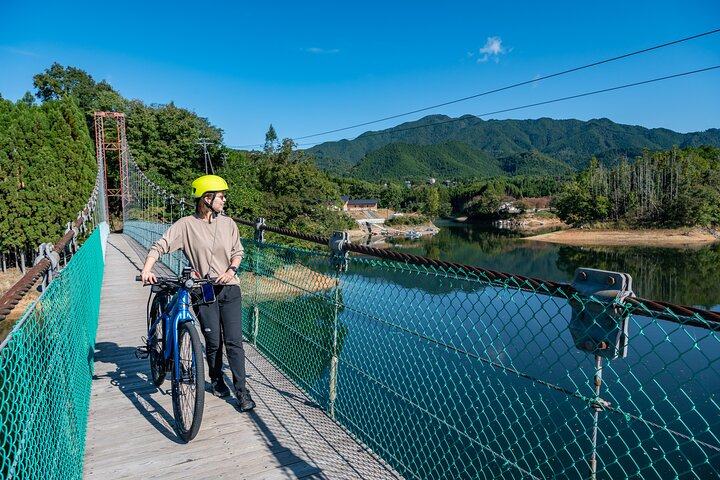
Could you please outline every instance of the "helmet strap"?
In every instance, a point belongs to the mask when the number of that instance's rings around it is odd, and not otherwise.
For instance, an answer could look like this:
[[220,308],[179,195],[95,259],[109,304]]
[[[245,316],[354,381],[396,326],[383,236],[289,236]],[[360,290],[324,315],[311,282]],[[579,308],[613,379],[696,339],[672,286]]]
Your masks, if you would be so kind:
[[217,192],[213,192],[212,196],[209,202],[204,197],[203,199],[205,204],[212,212],[212,218],[216,218],[219,213],[219,212],[214,209],[213,205],[217,195]]

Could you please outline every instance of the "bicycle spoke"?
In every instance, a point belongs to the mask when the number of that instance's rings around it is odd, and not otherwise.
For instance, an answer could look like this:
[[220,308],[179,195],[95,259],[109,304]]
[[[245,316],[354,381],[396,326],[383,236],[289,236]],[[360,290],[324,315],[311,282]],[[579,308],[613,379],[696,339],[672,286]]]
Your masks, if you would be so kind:
[[192,422],[195,412],[195,381],[193,369],[194,363],[190,335],[183,331],[179,344],[179,360],[180,378],[178,384],[178,398],[183,425],[183,429],[187,430]]

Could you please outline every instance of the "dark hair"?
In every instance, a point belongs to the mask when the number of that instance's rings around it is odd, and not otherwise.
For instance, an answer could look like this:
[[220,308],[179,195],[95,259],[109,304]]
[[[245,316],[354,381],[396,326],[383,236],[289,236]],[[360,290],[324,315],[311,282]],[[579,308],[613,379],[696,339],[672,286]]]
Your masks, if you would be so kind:
[[212,211],[212,208],[208,207],[204,200],[210,196],[211,197],[218,192],[205,192],[204,194],[196,199],[196,213],[200,215],[200,216],[204,216],[208,211]]

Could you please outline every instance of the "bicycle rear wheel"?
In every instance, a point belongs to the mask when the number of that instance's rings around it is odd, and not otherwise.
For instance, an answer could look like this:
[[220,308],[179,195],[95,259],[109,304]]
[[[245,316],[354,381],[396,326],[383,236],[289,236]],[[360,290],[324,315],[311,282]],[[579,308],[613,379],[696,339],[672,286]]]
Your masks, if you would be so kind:
[[201,344],[198,332],[192,323],[186,322],[179,326],[177,344],[179,355],[179,361],[180,379],[173,375],[172,388],[173,410],[175,421],[175,428],[178,435],[186,442],[192,440],[198,433],[202,420],[204,405],[204,388],[205,384],[204,373],[204,367]]
[[[163,383],[166,376],[166,367],[164,358],[163,345],[164,340],[163,321],[157,323],[152,336],[155,341],[149,342],[149,358],[151,377],[153,383],[156,387],[160,387]],[[155,320],[162,315],[166,299],[163,294],[157,294],[153,299],[149,315],[147,321],[149,330]]]

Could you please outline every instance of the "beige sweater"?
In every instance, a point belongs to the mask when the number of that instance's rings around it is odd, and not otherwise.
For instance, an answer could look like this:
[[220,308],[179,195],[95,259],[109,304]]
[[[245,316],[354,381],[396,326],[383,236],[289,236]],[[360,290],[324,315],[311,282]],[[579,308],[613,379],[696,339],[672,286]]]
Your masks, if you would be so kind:
[[[148,257],[152,257],[157,261],[162,255],[178,250],[182,250],[189,261],[193,269],[199,273],[201,277],[208,276],[214,278],[226,272],[233,259],[238,258],[242,259],[244,252],[240,239],[238,228],[234,221],[225,215],[219,215],[209,223],[192,215],[181,218],[170,227],[158,241],[153,244],[148,253]],[[231,283],[238,284],[238,280],[236,276]]]

